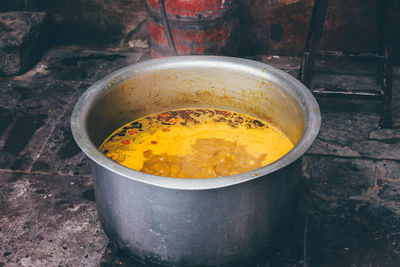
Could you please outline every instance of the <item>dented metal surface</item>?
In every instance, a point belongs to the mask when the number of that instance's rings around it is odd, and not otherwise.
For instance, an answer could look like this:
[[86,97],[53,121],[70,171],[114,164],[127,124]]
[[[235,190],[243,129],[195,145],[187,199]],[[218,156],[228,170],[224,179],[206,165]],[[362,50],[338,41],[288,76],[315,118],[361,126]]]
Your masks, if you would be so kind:
[[[126,251],[145,261],[174,265],[216,266],[243,264],[256,257],[268,256],[268,251],[279,243],[281,236],[290,225],[297,208],[300,179],[301,157],[316,138],[320,125],[320,115],[317,103],[306,87],[289,75],[273,67],[249,60],[223,57],[190,56],[157,59],[144,62],[124,68],[108,76],[88,89],[77,103],[71,118],[71,126],[74,137],[80,147],[93,161],[94,183],[98,213],[104,229],[108,236]],[[190,179],[168,178],[146,174],[126,168],[103,155],[97,148],[108,135],[125,123],[148,114],[174,109],[191,107],[227,109],[247,114],[271,122],[282,130],[296,145],[289,153],[273,163],[250,172],[214,179]]]

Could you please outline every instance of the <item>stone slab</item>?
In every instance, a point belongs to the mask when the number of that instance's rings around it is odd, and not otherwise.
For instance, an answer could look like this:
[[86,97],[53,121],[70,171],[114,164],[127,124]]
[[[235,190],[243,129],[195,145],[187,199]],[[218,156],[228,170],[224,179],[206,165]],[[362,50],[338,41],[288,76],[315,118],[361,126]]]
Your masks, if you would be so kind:
[[[361,110],[357,111],[357,103],[352,104],[355,110],[351,110],[341,109],[339,105],[336,112],[325,107],[327,106],[320,101],[322,122],[319,134],[316,140],[307,153],[312,154],[334,155],[344,157],[354,157],[376,159],[385,159],[400,160],[400,146],[399,129],[380,129],[378,125],[380,117],[378,112],[371,110]],[[363,101],[364,105],[371,105]]]
[[307,179],[307,184],[309,192],[315,196],[328,201],[349,200],[357,200],[376,205],[382,206],[400,216],[400,204],[398,195],[398,191],[400,187],[400,162],[392,160],[372,160],[334,157],[330,156],[320,156],[308,155],[304,157],[303,164],[304,175]]
[[305,244],[306,242],[305,254],[307,266],[397,266],[400,261],[400,239],[398,234],[400,230],[400,216],[382,206],[361,201],[346,200],[334,201],[324,200],[314,196],[308,196],[306,209],[307,226],[305,230]]
[[321,139],[342,145],[348,145],[352,143],[357,141],[366,140],[370,131],[377,129],[379,120],[379,114],[374,113],[348,112],[341,110],[338,108],[336,112],[322,110],[322,115],[321,113],[322,120],[320,132],[319,136]]
[[319,138],[318,137],[307,152],[307,154],[328,155],[334,155],[344,157],[361,157],[361,154],[358,152],[345,145],[336,144],[332,142],[326,141]]
[[76,97],[80,94],[75,88],[80,84],[77,82],[71,82],[31,80],[14,80],[4,79],[0,81],[0,108],[2,112],[4,120],[1,121],[0,146],[0,169],[29,171],[38,154],[45,144],[49,136],[52,132],[59,118],[64,112],[66,107],[72,100],[72,96]]
[[76,47],[60,47],[58,48],[53,48],[46,52],[42,59],[32,70],[16,79],[47,79],[73,81],[95,82],[103,78],[107,75],[117,70],[142,60],[149,56],[143,52],[123,52],[101,51],[87,50]]
[[400,140],[396,139],[393,139],[387,142],[383,141],[369,140],[353,143],[351,146],[354,150],[358,151],[362,156],[367,158],[382,159],[387,159],[400,160]]
[[299,212],[304,214],[306,220],[304,234],[306,266],[395,266],[400,260],[400,252],[399,248],[400,240],[399,232],[400,228],[400,206],[396,192],[399,190],[400,168],[400,162],[384,160],[375,161],[360,159],[349,159],[332,156],[304,156],[304,171],[306,190]]
[[56,124],[53,131],[49,137],[44,148],[38,156],[37,154],[37,159],[33,165],[32,170],[34,172],[42,172],[57,173],[65,175],[82,175],[91,176],[91,166],[90,161],[80,149],[73,138],[70,126],[70,118],[74,107],[79,97],[91,84],[87,83],[82,83],[77,89],[78,94],[74,94],[70,101],[66,107],[65,111]]
[[95,202],[83,198],[84,192],[92,188],[91,178],[79,176],[68,176],[36,174],[27,174],[19,172],[8,172],[0,171],[0,206],[0,266],[98,266],[107,241],[105,235],[101,229],[97,216]]
[[305,176],[310,178],[308,179],[310,190],[311,190],[320,196],[324,196],[328,199],[347,199],[351,197],[359,197],[366,194],[368,190],[374,187],[375,181],[378,178],[376,174],[376,167],[374,163],[370,161],[355,159],[347,159],[318,156],[309,156],[304,158],[304,163],[306,167]]
[[374,140],[378,140],[388,142],[394,142],[400,139],[400,130],[398,129],[376,129],[378,130],[374,130],[369,133],[369,139]]
[[0,13],[0,58],[2,59],[0,62],[0,76],[5,75],[7,76],[20,74],[26,71],[34,65],[40,58],[47,45],[48,31],[48,27],[45,13],[41,12],[6,12],[4,13]]

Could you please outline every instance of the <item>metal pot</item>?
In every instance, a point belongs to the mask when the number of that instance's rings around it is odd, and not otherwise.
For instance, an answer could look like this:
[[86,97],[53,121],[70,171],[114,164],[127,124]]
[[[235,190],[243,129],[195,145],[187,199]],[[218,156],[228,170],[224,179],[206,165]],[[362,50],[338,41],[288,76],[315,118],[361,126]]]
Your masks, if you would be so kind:
[[[209,56],[184,56],[156,59],[129,66],[113,73],[91,86],[79,99],[72,114],[71,125],[74,138],[80,147],[93,162],[94,187],[99,218],[106,234],[122,248],[143,261],[173,265],[215,266],[241,264],[265,254],[277,244],[292,222],[297,208],[300,181],[301,157],[316,138],[320,125],[320,114],[317,102],[305,86],[286,73],[268,65],[245,59]],[[97,149],[106,137],[122,125],[142,116],[162,111],[187,107],[216,108],[232,110],[248,114],[275,124],[297,145],[283,157],[269,165],[253,171],[227,177],[204,179],[183,179],[154,176],[127,168],[109,159]]]

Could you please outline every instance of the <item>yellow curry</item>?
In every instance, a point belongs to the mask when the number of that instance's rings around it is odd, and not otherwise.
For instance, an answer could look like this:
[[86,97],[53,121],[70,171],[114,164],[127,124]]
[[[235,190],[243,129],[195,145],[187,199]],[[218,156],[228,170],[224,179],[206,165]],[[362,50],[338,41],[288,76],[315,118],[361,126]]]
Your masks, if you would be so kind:
[[214,109],[182,109],[158,113],[138,119],[121,127],[107,138],[100,147],[101,151],[108,157],[124,166],[147,173],[161,176],[183,178],[208,178],[232,175],[249,171],[259,168],[275,161],[287,153],[293,146],[289,139],[278,129],[266,122],[247,115],[230,111]]

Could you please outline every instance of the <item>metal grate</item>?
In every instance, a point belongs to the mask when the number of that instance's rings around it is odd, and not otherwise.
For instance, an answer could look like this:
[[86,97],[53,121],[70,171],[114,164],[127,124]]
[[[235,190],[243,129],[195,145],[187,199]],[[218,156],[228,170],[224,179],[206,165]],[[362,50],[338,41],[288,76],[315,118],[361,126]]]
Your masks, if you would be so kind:
[[329,97],[333,96],[370,98],[382,100],[383,110],[380,122],[380,126],[384,128],[392,128],[392,122],[391,106],[392,98],[392,38],[393,32],[394,0],[389,0],[379,1],[379,43],[377,53],[354,54],[334,51],[317,51],[322,33],[325,20],[326,12],[328,5],[328,0],[315,0],[307,38],[301,65],[299,78],[307,87],[311,89],[311,83],[314,72],[316,59],[324,59],[329,60],[341,58],[346,58],[359,61],[375,61],[378,66],[378,82],[381,88],[377,93],[371,92],[329,90],[312,90],[313,94]]

